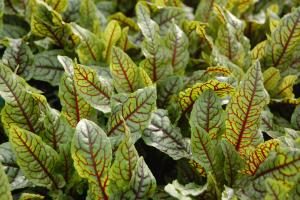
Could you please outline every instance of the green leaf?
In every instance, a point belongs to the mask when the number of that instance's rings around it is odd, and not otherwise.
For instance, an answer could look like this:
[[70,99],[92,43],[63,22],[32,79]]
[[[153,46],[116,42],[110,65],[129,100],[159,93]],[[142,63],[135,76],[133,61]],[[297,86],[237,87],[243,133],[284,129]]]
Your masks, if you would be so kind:
[[266,181],[267,192],[265,198],[263,199],[268,200],[275,200],[273,199],[280,200],[286,200],[288,196],[289,191],[289,187],[283,183],[283,182],[268,178]]
[[272,93],[275,97],[280,98],[294,98],[295,96],[293,92],[293,87],[296,82],[296,81],[298,77],[294,75],[287,75],[289,76],[285,76],[278,85],[276,91],[275,91]]
[[294,186],[293,187],[290,191],[289,193],[290,199],[296,199],[300,198],[300,183],[299,185],[300,181],[300,179],[298,176],[298,179]]
[[111,163],[112,157],[112,151],[110,142],[104,131],[93,122],[85,119],[82,119],[78,124],[73,138],[72,145],[72,150],[71,150],[75,168],[80,176],[87,179],[91,184],[94,184],[94,188],[99,191],[98,198],[108,199],[107,192],[108,176],[109,168]]
[[262,75],[260,66],[257,61],[247,72],[240,83],[235,94],[234,95],[227,106],[226,111],[228,112],[226,122],[226,127],[225,138],[236,147],[234,148],[241,153],[246,153],[246,149],[250,147],[254,147],[261,143],[263,139],[261,135],[258,130],[262,111],[265,105],[269,103],[269,98],[267,93],[264,88]]
[[28,90],[28,86],[25,80],[15,74],[7,67],[1,64],[0,65],[0,94],[6,102],[5,107],[1,111],[1,118],[4,125],[7,129],[13,125],[17,125],[21,127],[25,128],[33,132],[38,131],[40,126],[39,118],[40,114],[39,110],[35,103],[37,103]]
[[42,136],[44,142],[45,142],[54,149],[58,150],[60,146],[70,141],[73,134],[73,128],[68,124],[67,120],[64,115],[58,112],[57,110],[49,108],[45,114],[44,121],[44,125],[45,129],[41,135],[41,138]]
[[206,132],[211,138],[211,139],[215,139],[220,138],[223,133],[225,129],[225,117],[224,112],[222,108],[221,102],[216,94],[211,90],[205,90],[199,97],[194,104],[192,112],[191,111],[190,122],[191,126],[198,126]]
[[168,117],[168,113],[166,110],[158,109],[152,113],[150,124],[148,126],[144,131],[142,137],[146,144],[154,147],[167,154],[175,160],[183,158],[189,158],[191,155],[189,147],[189,142],[185,139],[182,136],[179,128],[172,125]]
[[128,55],[119,48],[114,46],[113,48],[112,46],[111,54],[110,71],[114,80],[114,85],[118,92],[134,92],[137,88],[138,90],[138,76],[137,67],[135,64]]
[[13,198],[12,199],[12,194],[10,192],[10,187],[7,176],[6,175],[3,168],[2,164],[0,162],[0,179],[1,183],[0,190],[0,198],[3,199],[8,200],[12,200]]
[[109,101],[110,103],[110,97],[112,96],[113,92],[112,88],[110,84],[107,80],[102,77],[98,75],[96,71],[89,67],[77,64],[74,64],[74,81],[79,95],[83,97],[85,101],[86,101],[95,108],[105,113],[110,112]]
[[4,38],[6,37],[16,39],[22,38],[23,37],[29,32],[30,28],[28,24],[25,20],[24,17],[15,15],[8,15],[4,14],[3,17],[3,25],[0,32],[0,38]]
[[288,68],[291,54],[296,47],[297,47],[297,43],[300,39],[299,35],[300,33],[300,8],[296,8],[290,13],[284,16],[280,21],[276,28],[272,33],[270,38],[268,40],[266,48],[266,54],[267,66],[272,66],[280,69],[284,71]]
[[22,193],[19,199],[20,200],[43,200],[45,197],[41,195],[37,194],[26,193]]
[[13,182],[16,177],[20,174],[20,170],[18,164],[17,166],[16,159],[14,153],[13,153],[10,145],[9,142],[5,142],[7,143],[2,143],[0,146],[0,162],[2,165],[7,176],[8,180],[10,183]]
[[120,103],[112,107],[112,113],[108,120],[108,136],[118,136],[123,135],[125,131],[123,125],[124,121],[129,128],[132,135],[134,141],[139,138],[141,133],[147,126],[151,116],[151,112],[155,109],[156,105],[156,89],[154,86],[152,86],[140,89],[133,93],[127,95],[122,99]]
[[[223,156],[221,150],[221,146],[219,146],[215,140],[211,140],[210,136],[206,133],[205,129],[202,128],[197,125],[190,122],[191,124],[191,148],[193,156],[193,159],[198,162],[201,166],[203,166],[206,172],[211,172],[214,176],[219,178],[222,177],[223,172],[222,171]],[[219,181],[221,182],[221,180],[218,180]]]
[[19,75],[23,77],[27,80],[28,80],[32,77],[34,70],[34,68],[30,65],[32,65],[33,57],[31,50],[23,40],[19,39],[15,40],[10,40],[9,45],[4,52],[2,59],[3,64],[7,66],[13,71],[14,71]]
[[44,2],[45,2],[52,7],[52,9],[60,13],[64,11],[65,11],[68,6],[68,0],[44,0]]
[[233,145],[225,140],[222,140],[222,143],[221,143],[224,156],[224,173],[225,179],[227,182],[228,186],[234,186],[234,185],[236,181],[239,176],[239,170],[241,170],[243,165],[243,163],[242,159],[239,154],[235,149]]
[[291,120],[292,127],[296,129],[296,130],[300,130],[300,105],[296,106],[296,107],[292,115]]
[[140,157],[138,160],[131,179],[130,182],[131,191],[124,196],[130,197],[128,198],[130,199],[134,199],[138,200],[147,199],[153,196],[154,193],[156,189],[156,182],[155,178],[148,167],[143,158],[144,157]]
[[98,19],[99,12],[93,0],[81,0],[80,3],[79,15],[80,15],[79,19],[80,25],[87,29],[88,29],[92,32],[96,33],[100,27],[99,18]]
[[124,192],[128,189],[131,178],[136,165],[139,157],[132,140],[128,134],[123,141],[119,146],[115,154],[115,159],[110,169],[109,177],[110,183],[111,186],[112,182],[117,185],[118,189]]
[[133,30],[135,31],[139,31],[139,27],[134,20],[130,18],[125,16],[122,12],[118,12],[114,14],[110,16],[109,15],[109,19],[114,20],[125,26],[127,26]]
[[76,49],[76,53],[78,54],[79,59],[82,64],[93,64],[98,63],[103,60],[102,53],[103,49],[104,51],[104,42],[100,39],[94,34],[86,29],[85,29],[74,23],[71,23],[72,30],[75,35],[80,38],[80,42]]
[[104,39],[106,48],[105,49],[103,55],[104,59],[108,61],[110,57],[111,53],[112,46],[115,45],[120,38],[121,36],[121,28],[118,22],[114,20],[113,20],[111,21],[110,21],[106,28],[104,32]]
[[14,151],[17,158],[17,162],[25,176],[36,185],[46,187],[50,189],[58,189],[64,186],[64,182],[61,176],[53,172],[54,167],[58,157],[57,153],[49,146],[44,143],[40,137],[27,130],[20,128],[16,126],[11,126],[9,133],[9,140],[12,146]]
[[59,95],[60,101],[62,105],[62,113],[66,116],[67,120],[72,127],[76,127],[77,123],[83,118],[90,119],[93,117],[93,110],[91,106],[80,96],[79,97],[79,92],[75,85],[75,81],[69,76],[65,74],[64,74],[61,79],[59,87]]
[[128,51],[129,49],[133,49],[138,47],[132,42],[134,41],[131,41],[129,33],[129,27],[126,27],[122,29],[121,37],[120,38],[117,44],[117,46],[121,48],[124,51]]
[[171,59],[171,63],[173,70],[174,73],[178,73],[182,74],[184,71],[188,63],[189,59],[189,53],[188,49],[189,45],[189,41],[187,37],[183,31],[174,23],[170,28],[167,35],[166,42],[166,46],[172,53]]
[[51,50],[49,51],[45,51],[35,55],[34,58],[33,64],[35,71],[34,69],[34,74],[32,78],[36,79],[37,80],[46,81],[50,83],[51,85],[55,86],[59,85],[59,82],[64,72],[64,69],[60,63],[57,58],[58,55],[65,55],[64,51],[60,50]]
[[269,68],[263,72],[264,86],[268,91],[271,91],[275,89],[281,77],[280,75],[280,71],[277,69],[273,67],[271,67]]

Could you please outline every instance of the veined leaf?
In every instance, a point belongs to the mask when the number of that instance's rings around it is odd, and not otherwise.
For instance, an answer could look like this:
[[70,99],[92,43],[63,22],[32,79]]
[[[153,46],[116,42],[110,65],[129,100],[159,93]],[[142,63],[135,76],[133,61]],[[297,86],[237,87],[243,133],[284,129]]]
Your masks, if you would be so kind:
[[136,136],[133,136],[134,140],[138,137],[147,126],[151,116],[151,112],[155,109],[156,105],[156,89],[153,85],[142,89],[140,89],[133,93],[126,95],[119,105],[115,105],[112,109],[112,114],[108,121],[108,136],[116,136],[123,135],[125,131],[123,125],[124,121],[129,128],[131,133]]
[[99,12],[93,0],[81,0],[80,3],[79,13],[80,17],[79,19],[80,25],[94,33],[98,32],[100,27],[99,17]]
[[147,199],[153,196],[154,193],[156,189],[156,181],[153,175],[144,160],[141,156],[138,160],[131,179],[130,182],[131,191],[124,196],[129,197],[129,199],[134,199],[138,200]]
[[291,195],[289,195],[291,199],[296,199],[300,198],[300,183],[299,185],[300,181],[300,177],[298,177],[298,179],[296,183],[292,189],[291,189],[289,193]]
[[64,11],[65,11],[68,6],[68,0],[44,0],[44,2],[45,2],[52,7],[52,9],[60,13]]
[[199,97],[196,101],[193,107],[190,118],[190,122],[191,126],[198,126],[204,130],[209,135],[211,139],[215,139],[220,138],[220,137],[223,133],[225,129],[225,116],[222,107],[221,103],[218,97],[213,91],[209,89],[210,90],[205,90]]
[[224,76],[228,76],[232,74],[230,70],[226,67],[218,66],[214,67],[207,67],[205,71],[205,74],[220,74]]
[[90,119],[92,118],[93,110],[91,106],[80,96],[79,97],[79,92],[77,88],[75,87],[75,83],[73,79],[69,76],[65,74],[64,74],[61,79],[61,80],[59,88],[59,95],[60,101],[62,105],[62,113],[64,113],[69,123],[72,127],[76,127],[77,123],[83,118]]
[[300,39],[300,8],[296,8],[290,13],[284,16],[280,21],[276,28],[272,33],[270,38],[268,40],[266,48],[266,52],[267,66],[272,66],[283,70],[283,71],[289,67],[289,63],[291,54],[297,45],[297,43]]
[[46,112],[45,114],[44,121],[44,125],[45,129],[42,134],[41,136],[45,142],[55,150],[59,150],[59,146],[67,143],[71,140],[73,133],[73,127],[68,124],[67,120],[64,115],[58,112],[57,110],[49,108]]
[[123,141],[119,146],[117,150],[115,155],[115,159],[110,169],[110,174],[109,172],[110,177],[109,180],[118,186],[119,190],[123,191],[124,193],[129,187],[129,183],[136,165],[139,157],[132,140],[128,134]]
[[274,92],[276,97],[283,98],[294,98],[293,87],[296,82],[297,78],[297,76],[293,75],[289,75],[285,77],[284,77],[280,83],[279,84],[276,91]]
[[265,40],[261,42],[256,45],[251,51],[251,56],[253,60],[260,59],[264,57],[265,53],[265,47],[267,43],[267,41]]
[[194,103],[203,91],[210,89],[214,90],[215,93],[220,97],[225,97],[230,94],[233,93],[234,89],[230,84],[224,82],[220,82],[216,80],[210,80],[204,83],[197,83],[191,88],[186,89],[184,92],[180,92],[179,94],[178,101],[181,108],[184,113],[188,111],[193,105]]
[[299,174],[300,160],[300,152],[298,149],[284,148],[276,149],[276,152],[271,153],[269,157],[261,164],[253,177],[247,188],[245,188],[246,194],[253,198],[259,198],[263,196],[267,191],[265,180],[268,178],[272,178],[278,181],[281,181],[285,183],[289,181],[296,181]]
[[7,143],[2,143],[0,146],[0,162],[2,165],[10,183],[13,182],[16,177],[20,174],[20,170],[18,165],[17,165],[15,156],[13,152],[9,143],[10,142],[5,142]]
[[117,44],[117,46],[121,48],[124,52],[130,49],[137,48],[135,44],[130,40],[130,37],[128,31],[129,33],[129,27],[126,27],[122,29],[121,37],[120,38]]
[[230,143],[223,139],[221,144],[224,156],[224,175],[228,185],[233,187],[239,175],[240,168],[241,170],[242,168],[244,163],[238,152],[236,151],[234,146]]
[[174,23],[171,27],[168,34],[167,35],[166,46],[172,53],[171,59],[171,63],[173,70],[174,73],[183,73],[184,70],[188,63],[189,59],[188,45],[189,43],[188,39],[184,32]]
[[134,30],[135,31],[139,31],[139,27],[134,20],[130,18],[125,16],[122,12],[118,12],[108,17],[112,20],[114,20],[125,26],[127,26]]
[[243,172],[250,175],[254,175],[259,167],[261,163],[263,163],[265,160],[269,155],[270,151],[275,149],[279,144],[279,140],[275,139],[272,139],[258,145],[256,149],[247,157],[246,161],[245,170],[244,168]]
[[203,166],[200,165],[200,164],[193,160],[189,160],[189,164],[192,166],[194,170],[198,172],[201,176],[205,177],[207,175]]
[[49,51],[45,51],[34,56],[34,60],[33,65],[35,69],[34,72],[33,78],[37,80],[46,81],[48,82],[52,85],[59,85],[59,82],[63,74],[64,70],[64,69],[60,63],[57,58],[58,55],[63,55],[65,51],[59,50],[51,50]]
[[280,75],[280,71],[277,69],[273,67],[272,67],[268,68],[268,69],[264,71],[263,75],[264,81],[264,87],[269,91],[271,91],[276,88],[277,85],[281,77]]
[[138,87],[138,76],[137,67],[135,64],[128,55],[119,48],[117,47],[112,47],[111,54],[110,69],[112,76],[114,80],[114,84],[118,92],[134,92]]
[[159,109],[152,113],[150,125],[149,123],[148,127],[144,131],[142,137],[146,144],[154,147],[165,153],[171,157],[175,160],[182,158],[189,158],[191,155],[189,147],[189,142],[183,138],[181,134],[180,129],[172,125],[168,117],[168,114],[166,110]]
[[9,45],[4,52],[2,59],[3,64],[7,66],[13,71],[14,71],[19,75],[23,77],[27,80],[28,80],[32,77],[34,70],[35,69],[31,66],[33,59],[33,55],[30,48],[27,45],[22,39],[18,39],[14,40],[10,40]]
[[26,193],[22,193],[19,199],[20,200],[43,200],[45,197],[41,195],[37,194]]
[[226,121],[226,127],[225,138],[236,147],[234,148],[241,153],[245,153],[246,149],[249,147],[254,147],[261,143],[262,139],[263,139],[258,130],[260,122],[261,113],[265,105],[269,102],[269,98],[267,93],[264,88],[262,75],[260,66],[257,61],[247,72],[244,76],[234,95],[227,106],[226,110],[228,113]]
[[13,200],[12,195],[10,191],[10,187],[7,176],[6,175],[3,168],[2,164],[0,162],[0,179],[1,183],[0,188],[0,199],[11,200]]
[[20,128],[16,126],[11,126],[9,133],[9,140],[12,146],[17,158],[17,162],[20,167],[27,178],[35,184],[39,186],[43,186],[49,188],[53,188],[58,189],[65,185],[62,177],[54,173],[54,166],[58,158],[57,153],[49,146],[44,143],[40,137],[27,130]]
[[40,126],[39,118],[40,114],[38,107],[36,105],[37,103],[29,92],[28,90],[28,86],[24,79],[21,78],[15,74],[7,67],[1,64],[0,65],[0,94],[6,102],[5,107],[1,111],[2,122],[3,122],[5,127],[8,128],[14,124],[27,129],[33,132],[37,131]]
[[98,63],[103,60],[102,59],[102,52],[104,49],[104,42],[97,37],[96,35],[74,23],[71,23],[71,25],[73,32],[76,36],[80,38],[80,42],[76,49],[76,51],[79,57],[80,62],[83,64],[93,64]]
[[112,151],[110,142],[104,131],[93,122],[85,119],[83,119],[78,123],[72,143],[72,157],[74,161],[74,165],[76,169],[80,176],[87,179],[90,183],[95,185],[95,188],[99,191],[98,198],[107,200],[108,198],[107,194],[108,174],[112,158]]
[[280,200],[284,200],[288,199],[288,195],[290,188],[282,182],[274,179],[268,178],[267,180],[266,178],[266,183],[267,191],[266,195],[264,199],[267,200],[275,200],[273,199]]
[[105,49],[103,55],[103,56],[107,61],[110,57],[111,53],[111,49],[113,45],[115,45],[120,38],[121,36],[121,28],[118,22],[114,20],[110,21],[106,28],[104,32],[104,39],[106,48]]
[[[217,142],[211,139],[204,129],[190,122],[191,124],[191,131],[192,129],[191,138],[191,148],[193,155],[193,159],[198,162],[201,166],[203,166],[206,172],[210,172],[216,177],[223,177],[218,175],[223,174],[223,173],[221,168],[223,160],[223,156],[221,151],[221,147],[217,145]],[[221,180],[218,181],[222,182]]]
[[77,64],[75,64],[74,67],[74,81],[79,95],[83,97],[85,101],[86,101],[94,107],[99,110],[105,113],[110,112],[109,102],[111,97],[113,93],[112,89],[108,81],[98,75],[96,71],[89,67]]

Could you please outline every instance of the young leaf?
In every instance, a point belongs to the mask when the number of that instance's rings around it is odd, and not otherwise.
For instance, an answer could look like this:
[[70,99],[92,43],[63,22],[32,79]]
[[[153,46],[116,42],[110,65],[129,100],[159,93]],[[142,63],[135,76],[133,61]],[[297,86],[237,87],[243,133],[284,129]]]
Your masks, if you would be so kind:
[[126,27],[122,29],[121,37],[120,38],[117,44],[117,46],[121,48],[124,52],[129,51],[127,50],[132,49],[137,48],[135,44],[131,41],[129,37],[130,37],[129,32],[128,34],[129,30],[129,27]]
[[281,77],[280,75],[280,71],[277,69],[273,67],[271,67],[269,68],[263,72],[264,83],[264,87],[268,90],[266,91],[271,91],[276,88],[277,85]]
[[131,199],[134,199],[139,200],[146,199],[152,197],[156,189],[156,181],[153,175],[144,160],[141,156],[138,160],[130,182],[131,191],[125,195]]
[[228,113],[226,121],[226,128],[225,137],[228,141],[234,145],[236,150],[244,154],[248,147],[254,146],[254,147],[261,143],[263,138],[258,131],[260,121],[261,113],[263,110],[264,106],[268,103],[269,99],[268,95],[264,88],[262,75],[260,66],[257,61],[247,72],[237,89],[236,93],[234,95],[227,106],[226,110]]
[[7,200],[13,200],[12,195],[10,191],[10,187],[7,176],[6,175],[3,168],[2,164],[0,162],[0,179],[1,183],[0,188],[0,199]]
[[5,127],[8,128],[14,124],[27,129],[33,132],[37,131],[40,126],[39,118],[40,114],[38,107],[36,105],[37,102],[33,99],[32,95],[28,92],[28,86],[24,79],[21,78],[15,74],[7,67],[1,64],[0,65],[0,94],[6,102],[5,107],[1,111],[1,117]]
[[108,121],[108,136],[116,136],[123,135],[125,131],[123,125],[124,121],[129,128],[131,133],[139,138],[139,136],[146,127],[149,121],[151,116],[151,112],[155,109],[156,105],[156,89],[153,85],[139,90],[124,97],[120,104],[116,105],[112,108],[112,114]]
[[114,46],[111,51],[110,71],[114,80],[114,84],[118,92],[134,92],[138,87],[138,75],[137,68],[135,64],[128,55],[119,48]]
[[74,23],[70,23],[74,34],[80,38],[80,42],[76,49],[79,59],[82,64],[93,64],[98,63],[103,60],[102,53],[103,49],[104,51],[104,45],[103,41],[99,39],[96,35],[85,29]]
[[232,93],[233,93],[234,88],[229,84],[224,82],[220,82],[216,80],[213,79],[208,81],[204,83],[197,83],[191,88],[189,88],[184,91],[179,93],[178,101],[181,108],[183,112],[184,113],[190,110],[192,107],[194,103],[202,92],[206,90],[211,89],[220,97],[225,97]]
[[112,46],[115,45],[120,38],[121,36],[121,28],[118,22],[114,20],[110,21],[105,30],[104,33],[105,46],[106,46],[105,50],[103,54],[105,56],[103,56],[107,61],[110,57],[111,51]]
[[62,113],[66,115],[67,120],[72,127],[76,127],[77,123],[83,118],[90,119],[92,118],[93,110],[91,106],[80,96],[79,97],[79,92],[77,88],[75,86],[74,80],[69,76],[65,74],[64,74],[61,79],[61,80],[59,88],[59,96],[62,106]]
[[34,72],[33,78],[37,80],[46,81],[55,86],[58,85],[61,78],[64,72],[64,69],[60,63],[57,58],[58,55],[64,55],[64,51],[60,50],[51,50],[49,51],[45,51],[35,55],[34,58],[33,65],[35,69]]
[[109,104],[110,98],[113,92],[111,87],[108,81],[101,77],[99,77],[96,71],[89,67],[77,64],[75,64],[74,67],[74,81],[79,95],[83,97],[85,101],[86,101],[94,107],[99,110],[105,113],[110,112],[110,109]]
[[178,73],[182,74],[184,71],[186,66],[187,66],[189,59],[189,54],[188,50],[189,42],[187,37],[183,31],[174,23],[173,23],[169,31],[168,32],[166,40],[166,46],[172,53],[171,59],[171,63],[173,70],[174,73]]
[[123,141],[119,146],[117,150],[115,155],[115,159],[110,169],[110,181],[115,183],[121,191],[125,192],[127,188],[128,190],[129,183],[136,165],[139,157],[132,140],[128,134]]
[[193,107],[193,109],[191,113],[190,120],[191,126],[198,126],[205,130],[207,135],[208,134],[211,138],[211,139],[215,139],[220,138],[220,137],[225,129],[225,115],[224,115],[221,103],[218,97],[211,89],[204,91],[196,101]]
[[279,84],[276,91],[274,92],[276,97],[283,98],[294,98],[293,87],[297,79],[297,76],[293,75],[289,75],[285,77],[284,77],[280,83]]
[[77,171],[80,176],[87,179],[90,183],[95,185],[95,187],[99,192],[99,198],[108,199],[107,192],[108,177],[108,173],[112,158],[112,151],[110,142],[104,131],[93,122],[85,119],[82,119],[78,124],[73,138],[71,151],[72,153],[72,157],[74,161],[74,165]]
[[52,7],[52,9],[60,13],[64,11],[65,11],[68,6],[68,1],[66,0],[44,0],[44,2],[45,2]]
[[2,59],[3,64],[7,66],[13,71],[17,74],[23,77],[27,80],[28,80],[32,77],[34,70],[35,69],[31,66],[33,59],[33,55],[31,50],[24,41],[20,39],[15,39],[17,40],[10,40],[9,45],[4,52]]
[[275,149],[279,144],[279,140],[273,139],[260,144],[249,156],[246,160],[246,164],[245,165],[246,169],[243,170],[243,172],[250,175],[254,175],[259,167],[261,163],[263,163],[265,159],[269,156],[270,151]]
[[167,111],[159,109],[152,113],[152,114],[150,123],[143,133],[142,137],[146,144],[154,147],[167,154],[175,160],[182,158],[189,158],[191,155],[189,148],[189,144],[187,140],[183,138],[181,134],[180,129],[172,125],[168,117]]
[[270,38],[268,40],[266,47],[266,52],[267,66],[272,66],[280,69],[285,70],[289,67],[289,63],[291,54],[297,45],[297,43],[300,39],[300,8],[296,8],[290,13],[284,16],[280,21],[276,28],[272,33]]
[[12,146],[17,158],[17,162],[20,167],[27,178],[35,184],[39,186],[43,186],[52,189],[50,188],[58,189],[64,186],[64,182],[61,176],[54,173],[54,166],[58,158],[57,153],[49,146],[44,143],[40,137],[27,130],[20,128],[16,126],[11,126],[9,133],[9,140]]

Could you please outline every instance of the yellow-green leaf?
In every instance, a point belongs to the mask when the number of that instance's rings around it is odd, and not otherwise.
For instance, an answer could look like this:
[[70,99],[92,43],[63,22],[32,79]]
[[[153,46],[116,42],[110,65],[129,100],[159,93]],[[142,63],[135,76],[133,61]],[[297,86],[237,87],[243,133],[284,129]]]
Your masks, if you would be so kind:
[[122,33],[121,30],[121,28],[118,22],[114,20],[113,20],[111,21],[110,21],[106,28],[104,32],[104,36],[105,46],[106,47],[103,54],[103,57],[108,61],[109,57],[110,59],[111,50],[112,46],[116,44],[120,38]]

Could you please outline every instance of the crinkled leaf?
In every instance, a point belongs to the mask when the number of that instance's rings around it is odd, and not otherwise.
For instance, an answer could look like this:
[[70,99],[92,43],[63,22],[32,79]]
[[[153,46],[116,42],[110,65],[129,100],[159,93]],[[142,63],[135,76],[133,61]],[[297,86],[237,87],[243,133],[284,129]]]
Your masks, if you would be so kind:
[[112,47],[111,54],[110,71],[114,80],[114,85],[118,91],[119,92],[134,92],[137,88],[138,90],[138,76],[137,67],[135,64],[128,55],[119,48],[117,47]]
[[168,117],[168,113],[166,110],[158,109],[152,113],[150,124],[148,126],[144,131],[142,137],[146,144],[154,147],[167,154],[175,160],[182,158],[186,158],[190,157],[189,142],[183,138],[181,134],[180,129],[172,125]]
[[156,105],[156,89],[154,86],[152,86],[140,89],[133,93],[124,96],[120,103],[116,105],[112,108],[112,113],[108,121],[108,136],[117,136],[121,135],[125,132],[123,124],[125,122],[128,127],[129,127],[130,131],[133,136],[134,140],[140,137],[140,135],[147,126],[151,116],[151,112],[155,109]]
[[27,130],[20,128],[16,126],[11,126],[9,133],[9,140],[12,146],[14,151],[17,158],[17,162],[20,167],[27,178],[35,184],[39,186],[43,186],[49,188],[53,188],[58,189],[64,186],[64,182],[61,176],[53,172],[54,167],[58,157],[57,153],[49,146],[44,143],[40,137]]
[[191,126],[198,126],[204,130],[211,138],[212,139],[220,138],[220,137],[223,133],[225,129],[225,118],[224,111],[223,111],[221,103],[217,95],[211,90],[205,90],[199,97],[194,104],[191,114],[190,119]]
[[235,146],[235,149],[244,154],[246,150],[249,147],[257,146],[263,139],[261,135],[258,130],[261,116],[264,106],[268,103],[269,99],[268,95],[264,88],[263,84],[263,80],[261,70],[259,63],[257,62],[248,70],[246,74],[243,78],[234,95],[227,106],[226,111],[228,112],[226,122],[226,127],[225,138],[231,143]]
[[100,76],[98,76],[97,72],[93,69],[89,67],[77,64],[75,64],[74,67],[74,81],[79,95],[83,97],[85,101],[86,101],[94,107],[99,110],[105,113],[110,112],[109,102],[111,97],[113,93],[110,83],[107,80]]
[[0,199],[10,200],[14,199],[12,197],[12,195],[10,191],[10,186],[8,181],[8,177],[6,175],[4,171],[4,169],[1,163],[0,164],[0,179],[1,183],[0,188]]
[[52,50],[48,51],[45,51],[35,55],[33,65],[35,69],[34,72],[33,78],[37,80],[46,81],[50,83],[52,85],[59,85],[59,82],[63,74],[64,70],[64,69],[60,63],[57,58],[58,55],[64,55],[64,51],[60,50]]
[[110,142],[104,131],[98,126],[94,122],[84,119],[78,123],[73,139],[72,144],[72,150],[71,150],[75,168],[80,176],[87,179],[91,184],[93,184],[95,189],[100,192],[98,198],[102,198],[107,199],[107,189],[108,173],[112,158],[112,151]]
[[28,80],[32,77],[34,70],[35,70],[33,66],[32,67],[33,56],[32,52],[28,45],[22,40],[21,39],[17,39],[15,40],[10,40],[9,45],[4,52],[2,59],[3,64],[7,66],[13,71],[14,71],[19,75],[23,77],[27,80]]

